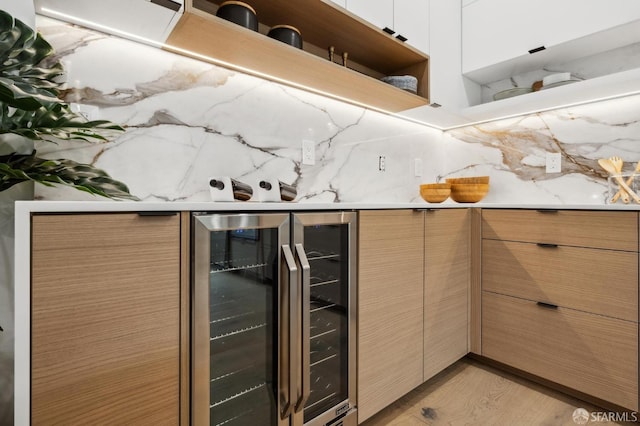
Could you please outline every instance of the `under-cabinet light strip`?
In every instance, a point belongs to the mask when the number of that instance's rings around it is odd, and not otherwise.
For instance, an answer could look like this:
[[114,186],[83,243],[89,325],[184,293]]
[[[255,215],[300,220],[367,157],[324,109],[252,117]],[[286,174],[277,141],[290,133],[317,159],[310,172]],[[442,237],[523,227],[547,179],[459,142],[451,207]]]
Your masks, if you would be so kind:
[[552,111],[595,103],[623,98],[633,96],[640,95],[640,90],[633,91],[624,93],[585,100],[560,105],[556,105],[545,108],[538,109],[492,118],[444,128],[440,129],[446,132],[447,131],[454,130],[466,127],[480,125],[502,120],[510,119],[540,113]]
[[95,29],[101,30],[109,34],[113,34],[121,37],[140,42],[175,53],[187,56],[220,66],[249,74],[258,77],[273,81],[327,97],[398,118],[418,124],[430,127],[434,129],[442,131],[443,128],[423,121],[403,116],[398,113],[389,111],[348,98],[311,87],[252,69],[244,67],[186,49],[156,41],[92,21],[88,20],[47,8],[43,8],[39,9],[46,14],[54,16]]
[[386,110],[351,99],[268,74],[259,71],[234,64],[189,50],[159,42],[108,26],[44,7],[39,9],[46,14],[55,16],[112,34],[160,48],[176,53],[181,54],[210,63],[297,88],[387,115],[444,132],[450,131],[466,127],[473,126],[545,112],[627,97],[640,94],[640,90],[619,94],[559,105],[512,114],[446,127],[436,125],[417,119]]

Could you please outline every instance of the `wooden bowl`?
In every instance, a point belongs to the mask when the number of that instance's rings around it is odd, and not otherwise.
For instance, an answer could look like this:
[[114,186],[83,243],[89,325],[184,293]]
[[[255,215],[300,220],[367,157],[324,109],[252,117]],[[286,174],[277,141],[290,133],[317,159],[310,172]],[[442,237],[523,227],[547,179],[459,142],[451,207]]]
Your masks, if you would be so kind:
[[451,190],[451,185],[447,183],[436,183],[434,184],[426,184],[420,185],[420,193],[423,199],[428,202],[433,203],[439,203],[445,201],[449,197]]
[[451,185],[451,192],[450,196],[454,201],[462,203],[474,203],[483,199],[488,192],[489,188],[489,183],[457,183]]
[[464,177],[450,178],[446,179],[446,183],[456,184],[460,183],[461,184],[489,184],[490,178],[489,176],[473,176],[471,177]]

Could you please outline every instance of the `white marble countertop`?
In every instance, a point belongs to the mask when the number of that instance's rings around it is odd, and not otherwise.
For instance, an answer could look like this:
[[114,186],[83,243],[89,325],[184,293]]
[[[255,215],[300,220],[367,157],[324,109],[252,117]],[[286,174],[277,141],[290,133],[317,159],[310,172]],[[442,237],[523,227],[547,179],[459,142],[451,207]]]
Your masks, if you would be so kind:
[[512,209],[543,209],[566,210],[621,210],[640,211],[640,204],[624,204],[620,203],[612,205],[604,204],[526,204],[500,203],[457,203],[450,201],[439,203],[416,202],[412,203],[376,202],[338,203],[254,202],[146,202],[124,201],[16,201],[16,214],[35,212],[112,212],[143,211],[240,211],[300,211],[323,210],[365,210],[388,209],[426,209],[459,208]]

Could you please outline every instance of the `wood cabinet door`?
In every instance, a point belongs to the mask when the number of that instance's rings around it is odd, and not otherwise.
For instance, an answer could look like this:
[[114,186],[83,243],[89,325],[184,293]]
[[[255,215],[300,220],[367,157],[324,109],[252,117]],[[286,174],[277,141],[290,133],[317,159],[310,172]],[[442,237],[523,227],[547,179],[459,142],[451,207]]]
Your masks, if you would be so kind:
[[168,425],[179,423],[180,381],[180,215],[146,217],[128,213],[121,214],[34,215],[32,219],[31,390],[31,417],[33,425],[63,424],[68,425],[109,424]]
[[482,298],[483,307],[482,326],[482,355],[527,372],[634,411],[638,411],[638,323],[611,318],[571,309],[562,308],[552,309],[539,305],[534,301],[484,291]]
[[626,320],[634,322],[638,322],[638,253],[631,252],[564,246],[541,247],[537,244],[485,239],[482,244],[482,285],[484,290],[587,312]]
[[427,380],[468,353],[468,311],[470,268],[470,211],[465,209],[453,209],[451,210],[436,210],[426,213],[425,222],[425,243],[424,338],[424,380]]
[[484,209],[482,213],[483,220],[482,229],[482,238],[506,241],[513,241],[618,250],[638,252],[638,212],[608,211],[538,210],[518,210]]
[[424,250],[424,213],[407,210],[391,210],[387,211],[360,211],[359,216],[358,342],[358,421],[362,422],[410,391],[423,382],[423,272]]

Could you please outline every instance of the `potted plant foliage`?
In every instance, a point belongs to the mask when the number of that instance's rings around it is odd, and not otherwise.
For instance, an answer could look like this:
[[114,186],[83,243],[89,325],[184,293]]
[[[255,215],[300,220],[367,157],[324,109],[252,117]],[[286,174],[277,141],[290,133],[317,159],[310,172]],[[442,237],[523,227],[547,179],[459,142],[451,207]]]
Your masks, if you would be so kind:
[[50,186],[58,184],[68,186],[93,194],[116,199],[135,199],[124,184],[111,178],[107,173],[88,164],[82,164],[66,159],[51,160],[39,158],[35,150],[20,153],[21,142],[37,141],[52,142],[59,140],[79,140],[87,142],[105,141],[111,135],[125,129],[108,121],[88,121],[74,111],[58,97],[64,83],[61,78],[64,74],[61,64],[53,58],[53,48],[34,30],[0,9],[0,193],[21,182],[30,181]]

